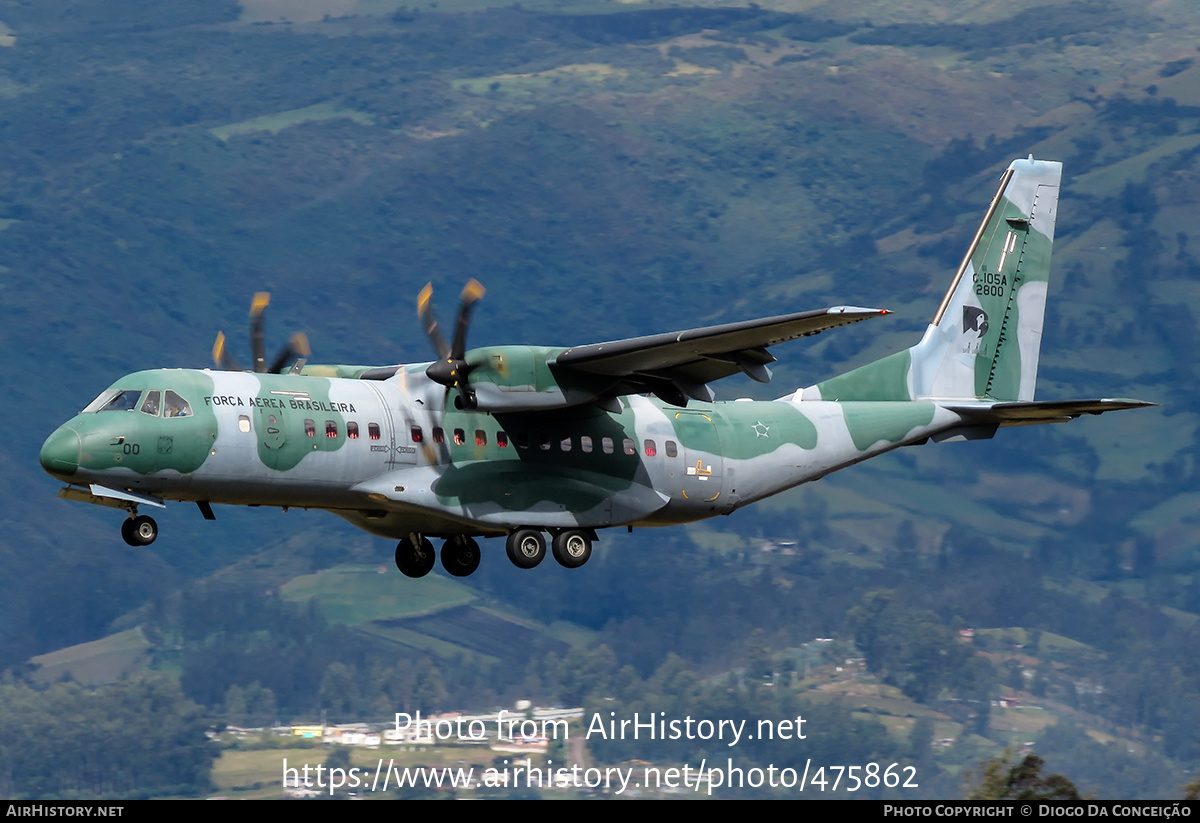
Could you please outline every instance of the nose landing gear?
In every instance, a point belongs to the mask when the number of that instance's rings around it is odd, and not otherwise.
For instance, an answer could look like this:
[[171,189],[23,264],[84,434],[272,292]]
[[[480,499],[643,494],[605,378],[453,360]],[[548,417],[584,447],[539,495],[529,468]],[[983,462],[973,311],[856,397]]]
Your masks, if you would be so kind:
[[158,526],[154,519],[145,515],[135,515],[135,512],[130,512],[130,516],[121,524],[121,533],[124,540],[129,546],[148,546],[156,540],[158,533]]

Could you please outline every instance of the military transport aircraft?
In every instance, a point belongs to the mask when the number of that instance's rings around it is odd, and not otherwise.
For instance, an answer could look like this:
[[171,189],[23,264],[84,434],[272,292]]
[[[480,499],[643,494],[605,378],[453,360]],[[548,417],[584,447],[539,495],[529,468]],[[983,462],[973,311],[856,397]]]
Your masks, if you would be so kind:
[[1034,394],[1062,164],[1029,158],[1012,162],[923,339],[910,348],[769,402],[716,402],[708,383],[739,372],[768,382],[772,345],[888,314],[885,310],[845,306],[572,348],[500,345],[466,350],[469,315],[484,289],[472,280],[463,292],[452,341],[447,345],[433,316],[430,285],[418,297],[418,314],[439,355],[433,363],[384,367],[306,365],[307,343],[296,337],[269,367],[262,347],[264,295],[256,296],[251,313],[254,371],[242,371],[219,338],[213,354],[221,370],[150,370],[124,376],[47,439],[39,456],[45,471],[69,484],[58,496],[126,510],[121,535],[131,545],[151,544],[159,528],[139,507],[164,507],[164,500],[193,501],[209,520],[213,503],[326,509],[374,534],[399,540],[394,559],[403,574],[420,578],[435,565],[431,536],[444,539],[440,561],[450,575],[469,576],[481,562],[477,537],[506,536],[507,557],[522,569],[539,565],[550,542],[554,558],[567,568],[584,565],[601,528],[675,525],[719,515],[898,447],[926,442],[991,438],[999,427],[1066,421],[1087,414],[1154,405],[1133,400],[1034,401]]

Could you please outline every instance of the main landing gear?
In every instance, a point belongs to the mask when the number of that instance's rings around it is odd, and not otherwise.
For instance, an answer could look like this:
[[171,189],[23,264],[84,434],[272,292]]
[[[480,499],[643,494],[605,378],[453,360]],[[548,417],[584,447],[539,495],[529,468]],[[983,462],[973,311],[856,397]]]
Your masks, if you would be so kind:
[[435,560],[435,554],[432,544],[428,539],[418,535],[412,535],[399,541],[395,554],[395,562],[398,569],[408,577],[417,578],[422,577],[432,570]]
[[[567,568],[578,568],[587,562],[591,555],[593,538],[590,530],[568,529],[556,532],[553,536],[551,546],[553,555],[558,563]],[[507,539],[506,550],[509,558],[517,567],[526,569],[536,567],[546,556],[546,539],[538,529],[524,528],[512,532]]]
[[472,538],[465,536],[457,536],[446,541],[443,545],[441,552],[441,561],[444,569],[451,575],[457,577],[466,577],[473,573],[479,566],[481,555],[478,543]]
[[158,533],[158,526],[154,519],[145,515],[135,516],[132,511],[129,517],[121,524],[121,533],[124,540],[129,546],[148,546],[156,540]]
[[585,564],[591,556],[592,548],[592,540],[588,533],[580,530],[564,530],[553,537],[552,550],[555,558],[562,566],[572,569],[577,568]]
[[[398,569],[408,577],[417,578],[423,577],[433,569],[437,555],[430,540],[420,535],[412,535],[399,541],[395,554],[395,562]],[[464,577],[474,572],[478,567],[481,555],[478,543],[472,538],[460,535],[449,539],[444,543],[440,554],[443,567],[451,576]]]
[[546,554],[546,540],[542,533],[535,528],[517,529],[509,535],[506,542],[506,552],[511,562],[519,568],[528,569],[533,568],[542,562]]
[[[418,534],[413,534],[399,541],[395,554],[396,567],[405,575],[414,578],[423,577],[433,569],[437,555],[430,540]],[[510,560],[519,568],[530,569],[540,564],[547,554],[547,539],[541,530],[529,526],[513,531],[506,540],[506,551]],[[567,568],[577,568],[585,564],[591,556],[594,531],[582,529],[569,529],[554,532],[551,542],[551,551],[557,562]],[[440,551],[441,564],[446,572],[455,577],[465,577],[475,572],[481,560],[480,546],[472,537],[457,535],[446,540]]]

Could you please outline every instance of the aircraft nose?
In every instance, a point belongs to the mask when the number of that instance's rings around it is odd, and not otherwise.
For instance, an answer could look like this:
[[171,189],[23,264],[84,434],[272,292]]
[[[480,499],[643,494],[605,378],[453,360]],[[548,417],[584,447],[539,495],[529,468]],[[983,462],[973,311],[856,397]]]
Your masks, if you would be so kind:
[[69,477],[74,475],[78,469],[81,447],[78,432],[64,425],[49,436],[41,448],[39,458],[44,470],[57,477]]

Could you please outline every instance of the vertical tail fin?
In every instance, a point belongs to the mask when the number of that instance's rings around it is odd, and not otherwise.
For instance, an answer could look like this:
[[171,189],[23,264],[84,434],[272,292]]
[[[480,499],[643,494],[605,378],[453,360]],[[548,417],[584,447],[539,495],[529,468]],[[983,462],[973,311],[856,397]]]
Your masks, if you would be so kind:
[[1016,159],[1004,174],[1001,186],[923,340],[912,350],[913,387],[917,396],[950,397],[983,397],[1000,400],[1027,401],[1034,397],[1061,174],[1061,162]]
[[1030,159],[1016,160],[1006,170],[997,193],[925,335],[916,346],[801,391],[804,399],[849,400],[908,400],[920,398],[984,398],[1008,401],[1030,401],[1034,395],[1062,166],[1059,162]]

